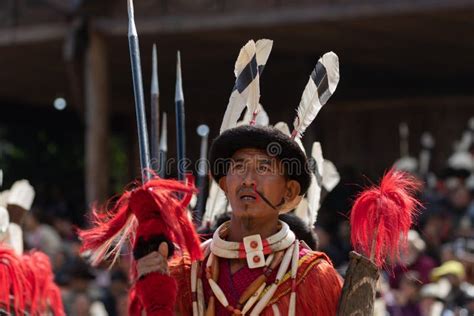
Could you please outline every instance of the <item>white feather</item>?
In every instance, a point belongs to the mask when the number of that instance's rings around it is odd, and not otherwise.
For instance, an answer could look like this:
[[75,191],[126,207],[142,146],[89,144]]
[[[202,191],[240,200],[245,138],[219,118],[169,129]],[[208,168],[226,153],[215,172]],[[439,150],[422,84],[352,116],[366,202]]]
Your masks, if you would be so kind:
[[[235,90],[231,94],[227,108],[221,125],[220,134],[227,129],[237,126],[237,122],[243,111],[246,105],[248,108],[248,113],[257,116],[259,110],[260,88],[260,77],[258,73],[255,76],[255,80],[241,93]],[[236,79],[240,75],[242,71],[252,59],[255,55],[258,67],[265,66],[272,48],[273,41],[266,39],[261,39],[255,43],[253,40],[249,41],[241,50],[236,62],[234,72]]]
[[[261,104],[259,104],[258,109],[258,113],[256,116],[255,121],[255,125],[262,126],[268,126],[269,124],[269,118],[267,112],[266,112]],[[239,121],[237,125],[238,126],[245,125],[249,124],[252,119],[253,115],[252,114],[248,109],[245,113],[243,120]]]
[[262,106],[257,115],[256,120],[256,125],[263,126],[268,126],[269,124],[269,117],[266,111],[265,111]]
[[[230,97],[229,102],[224,115],[220,131],[221,133],[225,130],[236,126],[237,121],[245,107],[246,103],[246,97],[244,94],[245,90],[241,95],[237,90],[233,90],[233,91]],[[238,57],[235,64],[234,70],[234,74],[237,79],[238,77],[245,67],[251,60],[255,54],[256,50],[255,42],[253,40],[249,40],[241,49]]]
[[[308,224],[311,228],[316,221],[320,205],[321,189],[321,185],[318,181],[314,173],[311,173],[312,181],[307,193],[308,205]],[[323,173],[323,158],[321,146],[319,142],[314,142],[312,148],[312,157],[316,163],[316,171],[321,177]]]
[[206,202],[206,207],[205,212],[203,218],[203,224],[209,224],[212,226],[214,223],[216,218],[223,214],[227,212],[227,199],[224,192],[215,181],[212,181],[210,186],[209,197]]
[[340,176],[335,166],[331,161],[324,159],[323,163],[322,184],[326,191],[331,192],[337,185],[340,181]]
[[309,225],[308,210],[308,201],[306,197],[304,197],[297,206],[294,211],[294,214],[298,217],[307,225]]
[[[256,77],[249,87],[249,94],[247,102],[247,112],[250,117],[249,121],[251,124],[267,126],[268,124],[268,116],[265,112],[262,117],[259,115],[263,108],[259,102],[260,96],[260,75],[261,74],[257,73]],[[265,66],[268,60],[273,45],[273,41],[266,39],[261,39],[256,42],[256,59],[258,67]],[[260,124],[256,121],[260,119]]]
[[257,74],[255,78],[246,90],[248,90],[247,105],[247,110],[252,116],[253,123],[250,124],[255,124],[256,117],[258,114],[259,110],[260,88],[260,77],[257,72]]
[[257,63],[260,67],[262,64],[262,66],[266,65],[267,62],[272,49],[273,43],[273,41],[268,39],[261,39],[256,42],[256,47],[257,57],[256,55],[257,61]]
[[287,135],[290,136],[290,131],[288,126],[287,123],[280,121],[275,124],[274,127],[282,132]]
[[[312,78],[310,77],[304,91],[297,111],[297,115],[294,121],[294,130],[291,137],[300,137],[315,118],[324,104],[320,103],[320,97],[318,93],[318,88]],[[329,95],[324,99],[327,100],[335,91],[339,81],[339,61],[337,55],[332,52],[328,52],[319,59],[319,62],[325,66],[328,83],[328,90],[324,93]]]
[[[249,123],[257,125],[267,126],[269,122],[268,116],[259,102],[260,96],[260,75],[259,72],[249,88],[250,89],[249,94],[247,105],[247,113],[250,117]],[[268,60],[273,45],[273,41],[266,39],[261,39],[256,42],[256,59],[258,67],[262,66],[263,67],[265,66]],[[259,114],[263,111],[262,115]]]
[[[288,126],[287,123],[283,122],[279,122],[275,124],[274,127],[290,137],[290,131]],[[299,146],[302,151],[306,154],[306,152],[302,142],[300,138],[296,138],[294,139]]]

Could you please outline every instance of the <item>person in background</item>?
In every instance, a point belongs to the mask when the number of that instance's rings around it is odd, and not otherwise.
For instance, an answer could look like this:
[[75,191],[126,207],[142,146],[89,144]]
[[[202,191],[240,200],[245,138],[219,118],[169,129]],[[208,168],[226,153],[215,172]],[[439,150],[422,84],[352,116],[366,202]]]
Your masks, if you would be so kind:
[[23,225],[25,233],[25,241],[27,248],[39,250],[45,253],[49,256],[52,261],[54,261],[54,256],[61,251],[62,245],[61,239],[58,233],[54,228],[47,224],[41,223],[39,219],[38,211],[37,209],[30,212],[26,213]]
[[445,303],[445,311],[449,311],[455,313],[460,313],[464,306],[468,305],[471,300],[471,295],[474,291],[473,285],[465,281],[466,274],[465,273],[465,269],[461,262],[452,260],[446,262],[437,268],[433,269],[431,276],[433,281],[437,282],[441,279],[447,280],[449,284],[450,288],[444,299]]
[[427,246],[416,230],[410,230],[408,234],[408,251],[406,256],[402,256],[401,260],[393,269],[393,273],[389,273],[390,277],[390,286],[395,289],[398,289],[400,282],[406,271],[415,271],[421,285],[429,283],[431,270],[436,266],[436,262],[424,253]]
[[387,303],[387,309],[391,316],[422,316],[421,307],[419,303],[420,297],[420,291],[421,285],[418,279],[420,278],[419,274],[415,271],[410,271],[402,275],[399,285],[398,289],[393,290],[393,301]]

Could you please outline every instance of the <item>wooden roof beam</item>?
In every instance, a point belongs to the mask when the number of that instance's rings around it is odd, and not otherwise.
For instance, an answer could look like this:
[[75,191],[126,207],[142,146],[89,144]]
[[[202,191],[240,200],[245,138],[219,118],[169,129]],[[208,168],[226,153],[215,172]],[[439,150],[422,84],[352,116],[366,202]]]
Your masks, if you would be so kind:
[[[265,14],[258,10],[224,11],[211,12],[205,11],[183,15],[158,15],[154,17],[143,17],[137,16],[137,24],[140,34],[173,33],[212,30],[244,27],[274,26],[283,24],[300,23],[320,21],[335,21],[350,18],[425,12],[446,9],[474,8],[474,2],[470,0],[421,0],[416,2],[411,0],[389,1],[378,1],[371,4],[354,2],[350,3],[344,2],[339,4],[335,3],[319,5],[319,4],[304,6],[270,8],[265,10]],[[122,35],[127,33],[128,25],[124,17],[102,17],[94,20],[94,26],[102,33],[113,35]]]
[[64,38],[69,27],[67,23],[57,23],[53,24],[45,24],[26,26],[11,27],[5,28],[0,29],[0,47],[7,46],[38,43],[51,41],[58,40]]

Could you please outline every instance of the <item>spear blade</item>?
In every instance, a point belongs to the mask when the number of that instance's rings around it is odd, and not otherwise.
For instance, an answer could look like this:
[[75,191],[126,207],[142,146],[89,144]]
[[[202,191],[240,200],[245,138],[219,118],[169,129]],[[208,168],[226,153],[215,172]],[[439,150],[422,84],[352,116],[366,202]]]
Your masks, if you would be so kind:
[[140,160],[142,180],[144,183],[152,176],[149,174],[150,166],[147,129],[146,122],[142,77],[140,56],[138,36],[135,23],[134,16],[133,0],[127,0],[128,7],[129,25],[128,37],[131,63],[136,113],[137,125],[139,142]]
[[159,155],[160,155],[159,146],[159,128],[160,123],[159,112],[159,91],[158,74],[157,53],[156,44],[153,45],[152,60],[152,69],[151,92],[151,154],[151,158],[153,170],[157,173],[160,166]]
[[186,164],[185,159],[186,155],[185,150],[185,125],[184,100],[182,83],[181,64],[180,52],[178,50],[177,55],[177,75],[176,79],[175,102],[176,118],[177,140],[177,147],[178,169],[178,179],[184,182],[186,169],[185,171]]
[[159,160],[160,166],[158,171],[158,175],[162,178],[165,178],[166,174],[167,152],[167,114],[168,113],[164,112],[162,118],[161,131],[161,135],[159,147]]

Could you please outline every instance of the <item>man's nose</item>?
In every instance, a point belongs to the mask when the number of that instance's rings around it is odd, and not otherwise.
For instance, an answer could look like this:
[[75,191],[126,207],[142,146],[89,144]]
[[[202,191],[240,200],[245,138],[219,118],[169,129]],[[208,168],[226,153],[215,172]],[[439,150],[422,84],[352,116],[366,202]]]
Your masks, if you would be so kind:
[[253,172],[250,168],[248,169],[247,169],[244,175],[243,180],[243,184],[246,186],[254,186],[256,183],[255,172]]

